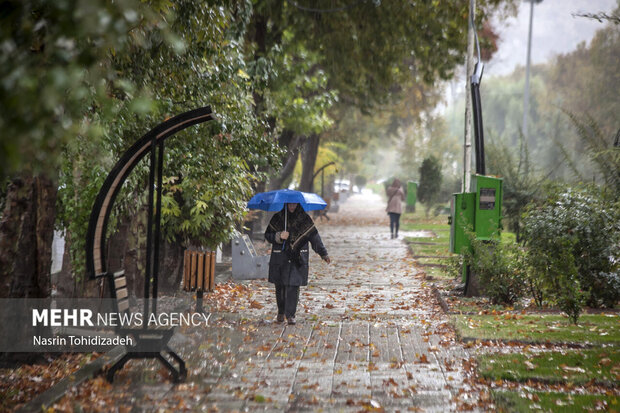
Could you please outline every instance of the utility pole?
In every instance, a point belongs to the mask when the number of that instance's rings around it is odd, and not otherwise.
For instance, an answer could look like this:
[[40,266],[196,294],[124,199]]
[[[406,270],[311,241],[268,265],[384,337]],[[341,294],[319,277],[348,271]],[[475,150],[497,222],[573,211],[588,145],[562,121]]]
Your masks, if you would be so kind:
[[470,192],[471,184],[471,152],[472,142],[471,138],[472,132],[472,103],[470,79],[473,74],[474,66],[473,58],[474,50],[474,30],[473,23],[475,16],[475,0],[470,0],[468,35],[468,41],[466,61],[466,91],[465,95],[466,101],[465,110],[464,157],[463,162],[464,168],[464,172],[462,188],[462,192]]
[[526,74],[524,94],[523,115],[522,132],[525,140],[527,143],[528,131],[528,122],[529,100],[529,82],[530,74],[531,52],[532,33],[533,21],[534,4],[543,2],[540,0],[523,0],[531,2],[530,3],[529,28],[528,37],[527,58],[526,63]]

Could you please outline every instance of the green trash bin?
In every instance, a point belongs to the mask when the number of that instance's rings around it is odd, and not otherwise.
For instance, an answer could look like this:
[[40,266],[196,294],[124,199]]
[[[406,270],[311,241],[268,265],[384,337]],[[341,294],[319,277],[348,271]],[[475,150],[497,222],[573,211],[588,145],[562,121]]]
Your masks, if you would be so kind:
[[418,182],[408,181],[407,184],[406,208],[406,212],[415,212],[415,208],[417,200],[417,190]]

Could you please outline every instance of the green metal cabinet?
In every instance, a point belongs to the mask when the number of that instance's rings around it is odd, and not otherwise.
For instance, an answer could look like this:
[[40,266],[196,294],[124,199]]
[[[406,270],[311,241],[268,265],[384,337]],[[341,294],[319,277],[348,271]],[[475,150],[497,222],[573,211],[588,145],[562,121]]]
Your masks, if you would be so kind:
[[501,213],[503,194],[503,180],[500,178],[478,175],[474,175],[472,181],[472,188],[476,195],[475,221],[475,231],[477,239],[487,241],[499,239],[501,226]]
[[476,239],[487,241],[499,238],[501,226],[501,212],[503,192],[503,179],[480,175],[472,175],[472,188],[473,192],[453,194],[450,223],[451,224],[450,251],[454,253],[463,253],[470,248],[470,241],[467,234],[474,232]]
[[408,181],[407,184],[406,210],[406,212],[415,212],[415,208],[417,200],[417,189],[418,183],[412,181]]
[[473,232],[475,215],[475,193],[454,193],[451,205],[451,214],[450,251],[454,253],[463,253],[470,248],[469,236],[466,234]]

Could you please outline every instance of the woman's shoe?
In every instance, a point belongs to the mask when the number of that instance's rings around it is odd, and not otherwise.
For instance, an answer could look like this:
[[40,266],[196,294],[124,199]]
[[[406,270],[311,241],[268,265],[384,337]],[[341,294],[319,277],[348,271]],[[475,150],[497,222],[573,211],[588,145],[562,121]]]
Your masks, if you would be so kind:
[[295,325],[296,323],[295,317],[290,317],[286,319],[288,320],[287,321],[289,325]]
[[276,322],[280,323],[284,322],[285,318],[284,314],[278,314],[276,320]]

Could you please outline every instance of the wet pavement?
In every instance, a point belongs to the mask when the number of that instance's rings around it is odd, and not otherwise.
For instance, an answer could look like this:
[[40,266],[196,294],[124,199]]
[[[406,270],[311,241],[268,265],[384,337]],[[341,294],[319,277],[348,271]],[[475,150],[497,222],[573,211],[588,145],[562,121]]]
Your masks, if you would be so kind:
[[275,323],[276,308],[273,286],[264,280],[244,281],[250,292],[249,305],[237,305],[209,313],[209,326],[179,329],[171,344],[187,362],[189,374],[185,383],[175,385],[162,378],[163,373],[155,361],[132,361],[117,375],[117,379],[109,391],[116,402],[134,407],[132,411],[177,411],[186,409],[192,411],[416,411],[437,412],[456,411],[464,402],[471,403],[476,397],[466,384],[463,366],[469,355],[456,338],[430,289],[408,256],[403,236],[429,236],[424,233],[401,233],[400,239],[390,239],[385,206],[379,197],[355,195],[342,205],[338,214],[329,214],[330,220],[316,222],[332,260],[329,266],[311,252],[309,286],[302,287],[295,326]]

